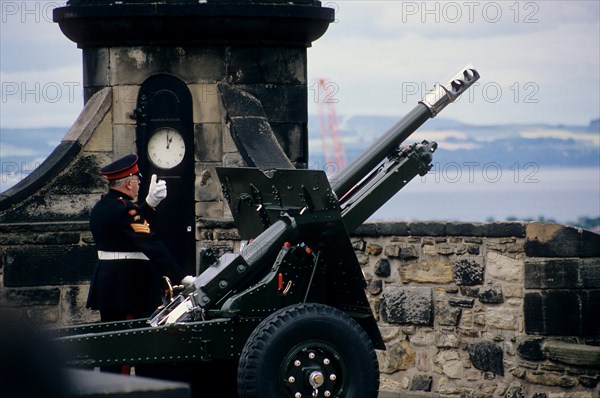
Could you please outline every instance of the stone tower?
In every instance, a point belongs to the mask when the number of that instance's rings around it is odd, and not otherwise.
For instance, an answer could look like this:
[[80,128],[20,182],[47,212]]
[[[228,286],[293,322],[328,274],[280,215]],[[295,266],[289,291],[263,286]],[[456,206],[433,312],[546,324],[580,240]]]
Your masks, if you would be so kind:
[[[95,253],[87,223],[92,206],[107,187],[98,172],[100,167],[128,153],[138,153],[143,176],[154,174],[167,180],[169,194],[154,227],[189,272],[196,272],[198,245],[205,238],[198,227],[201,220],[227,218],[227,207],[222,201],[214,166],[256,166],[262,168],[306,167],[308,159],[307,110],[307,48],[324,33],[334,18],[334,11],[313,0],[204,0],[122,0],[69,0],[67,5],[54,10],[54,19],[66,36],[82,50],[85,107],[58,147],[36,171],[0,196],[0,229],[5,238],[0,241],[4,262],[4,285],[8,287],[79,284],[88,280],[95,261]],[[177,135],[182,151],[173,159],[162,159],[162,135]],[[62,287],[59,296],[69,294],[73,297],[84,293],[69,293]],[[153,139],[159,150],[150,150]],[[43,265],[35,258],[44,258]]]

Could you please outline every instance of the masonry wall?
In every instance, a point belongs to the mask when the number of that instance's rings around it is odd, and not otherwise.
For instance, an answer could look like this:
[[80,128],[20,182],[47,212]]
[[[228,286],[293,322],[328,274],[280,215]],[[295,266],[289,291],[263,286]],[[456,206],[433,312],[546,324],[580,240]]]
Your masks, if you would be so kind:
[[364,225],[355,233],[354,246],[367,278],[369,295],[388,349],[378,353],[384,384],[391,390],[427,391],[444,396],[479,397],[599,397],[600,367],[600,236],[584,231],[555,224],[531,223],[503,223],[481,224],[398,223]]
[[[572,398],[598,398],[600,394],[600,235],[556,224],[538,223],[417,223],[365,223],[352,236],[353,245],[366,277],[368,294],[388,350],[378,352],[383,390],[427,392],[441,397]],[[65,247],[84,252],[88,249],[93,253],[93,243],[86,223],[73,221],[41,226],[38,234],[26,225],[0,223],[0,305],[24,308],[32,318],[45,325],[59,325],[97,321],[98,313],[83,309],[94,259],[85,267],[62,262],[60,254]],[[200,222],[201,246],[211,247],[219,254],[237,249],[238,237],[232,223],[206,219]],[[28,268],[17,266],[21,258],[29,258]]]

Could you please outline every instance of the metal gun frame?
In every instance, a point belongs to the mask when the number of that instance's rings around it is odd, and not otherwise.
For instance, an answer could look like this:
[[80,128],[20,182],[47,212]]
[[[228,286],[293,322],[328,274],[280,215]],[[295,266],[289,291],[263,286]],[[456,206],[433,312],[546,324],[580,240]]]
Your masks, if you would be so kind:
[[330,183],[324,172],[312,170],[261,170],[254,168],[217,168],[224,198],[229,205],[241,238],[250,242],[236,254],[229,253],[213,261],[194,283],[148,319],[74,326],[58,330],[58,341],[64,346],[71,366],[88,367],[118,364],[179,363],[219,360],[238,360],[238,392],[240,397],[293,397],[312,396],[377,397],[379,373],[374,349],[384,350],[385,346],[364,290],[366,284],[348,235],[414,177],[428,173],[437,144],[426,142],[400,147],[401,143],[426,121],[467,90],[480,76],[469,64],[445,85],[437,85],[414,109]]

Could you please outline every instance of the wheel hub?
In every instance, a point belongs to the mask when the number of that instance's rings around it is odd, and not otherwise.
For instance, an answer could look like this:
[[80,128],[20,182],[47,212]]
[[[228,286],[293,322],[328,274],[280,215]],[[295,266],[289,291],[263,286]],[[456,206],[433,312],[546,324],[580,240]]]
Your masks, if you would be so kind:
[[316,345],[308,346],[305,345],[294,350],[288,355],[287,359],[282,365],[282,369],[285,373],[285,386],[288,391],[290,397],[296,398],[309,397],[332,397],[339,396],[343,389],[339,376],[341,372],[340,358],[335,351],[329,347]]

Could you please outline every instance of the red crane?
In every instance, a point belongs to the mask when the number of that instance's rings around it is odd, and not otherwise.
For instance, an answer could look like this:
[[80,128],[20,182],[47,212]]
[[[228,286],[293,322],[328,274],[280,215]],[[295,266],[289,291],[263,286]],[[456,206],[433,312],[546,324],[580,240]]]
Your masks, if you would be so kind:
[[325,161],[325,169],[329,175],[335,174],[346,167],[347,162],[344,144],[342,138],[339,133],[335,104],[339,100],[334,96],[337,92],[337,85],[322,78],[318,80],[317,107],[317,111],[321,130],[322,144]]

